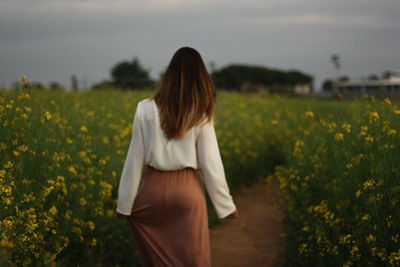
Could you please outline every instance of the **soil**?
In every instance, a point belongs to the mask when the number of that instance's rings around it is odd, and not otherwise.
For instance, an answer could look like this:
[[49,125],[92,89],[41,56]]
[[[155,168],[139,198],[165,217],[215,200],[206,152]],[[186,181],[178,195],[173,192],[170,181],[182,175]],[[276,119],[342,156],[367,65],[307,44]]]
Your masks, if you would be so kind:
[[234,219],[223,218],[221,224],[210,230],[210,242],[213,267],[253,267],[264,266],[266,267],[279,266],[279,254],[281,247],[281,235],[284,231],[284,225],[283,221],[284,217],[282,199],[279,192],[279,187],[275,184],[267,184],[262,178],[261,181],[247,187],[243,187],[233,198],[238,210],[238,218]]

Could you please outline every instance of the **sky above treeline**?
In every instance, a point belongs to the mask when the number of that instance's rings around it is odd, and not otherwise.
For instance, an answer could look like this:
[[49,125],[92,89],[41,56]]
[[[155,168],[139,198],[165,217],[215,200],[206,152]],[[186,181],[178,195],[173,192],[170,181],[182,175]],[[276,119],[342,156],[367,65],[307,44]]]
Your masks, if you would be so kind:
[[51,81],[58,81],[70,88],[70,75],[75,74],[81,84],[90,85],[110,78],[110,69],[115,63],[137,57],[153,78],[158,78],[177,49],[183,46],[189,46],[198,50],[207,66],[213,61],[217,69],[232,63],[250,64],[285,70],[296,69],[314,76],[316,89],[320,89],[322,81],[335,75],[330,59],[331,53],[340,55],[341,70],[339,74],[357,78],[391,69],[400,69],[400,0],[335,0],[240,0],[112,0],[0,0],[0,85],[7,87],[21,76],[26,74],[31,81],[39,81],[46,84]]

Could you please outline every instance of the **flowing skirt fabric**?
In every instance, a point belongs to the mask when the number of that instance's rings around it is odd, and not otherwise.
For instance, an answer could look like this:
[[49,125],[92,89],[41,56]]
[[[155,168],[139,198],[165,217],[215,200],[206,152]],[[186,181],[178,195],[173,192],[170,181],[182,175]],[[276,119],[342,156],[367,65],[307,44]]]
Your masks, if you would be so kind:
[[158,170],[148,165],[143,178],[143,184],[136,197],[133,205],[132,212],[128,219],[132,230],[132,234],[143,266],[148,267],[159,266],[184,267],[188,266],[195,267],[211,267],[211,261],[207,208],[203,184],[199,174],[195,169],[191,168],[169,171]]

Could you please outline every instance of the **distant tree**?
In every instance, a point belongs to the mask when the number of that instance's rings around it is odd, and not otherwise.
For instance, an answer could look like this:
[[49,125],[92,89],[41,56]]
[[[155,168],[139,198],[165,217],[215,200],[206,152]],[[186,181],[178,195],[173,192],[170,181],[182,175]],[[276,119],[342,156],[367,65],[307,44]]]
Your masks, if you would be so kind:
[[382,78],[385,79],[390,79],[391,75],[392,77],[392,72],[387,70],[388,71],[384,71],[382,74]]
[[377,74],[371,74],[368,76],[368,80],[378,80],[379,78]]
[[333,81],[330,79],[326,79],[322,84],[322,90],[325,91],[332,91],[333,87]]
[[71,89],[74,91],[78,91],[79,89],[78,80],[76,76],[77,75],[72,75],[71,78]]
[[107,80],[103,80],[103,81],[93,85],[91,88],[92,90],[105,89],[110,89],[115,87],[112,81]]
[[37,89],[42,90],[46,89],[46,86],[39,82],[33,82],[30,84],[31,88],[33,88]]
[[151,79],[149,75],[149,71],[143,68],[138,60],[135,56],[131,62],[127,61],[120,62],[115,65],[111,70],[112,81],[114,85],[123,89],[136,89],[152,87],[154,83]]
[[304,84],[311,83],[313,79],[310,75],[307,75],[301,72],[294,70],[290,71],[285,75],[286,74],[280,74],[287,79],[284,79],[286,85],[287,84],[293,85],[300,84]]
[[339,76],[338,81],[348,81],[351,79],[347,76],[345,75],[340,77]]
[[56,81],[51,82],[49,84],[49,88],[52,90],[65,90],[65,87],[63,85]]
[[280,90],[280,92],[290,92],[293,88],[294,85],[301,84],[311,84],[313,77],[295,70],[285,71],[258,66],[233,64],[224,67],[218,70],[213,71],[211,75],[216,86],[228,90],[253,91],[257,91],[264,87],[271,91]]

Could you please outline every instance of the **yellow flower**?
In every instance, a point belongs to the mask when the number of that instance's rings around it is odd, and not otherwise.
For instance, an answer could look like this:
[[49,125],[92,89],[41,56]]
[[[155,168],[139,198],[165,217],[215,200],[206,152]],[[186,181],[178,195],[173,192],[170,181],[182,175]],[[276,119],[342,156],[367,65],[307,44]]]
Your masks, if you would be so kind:
[[3,166],[5,167],[3,168],[9,169],[13,167],[13,163],[11,161],[7,161]]
[[24,86],[27,85],[29,82],[29,80],[27,76],[23,75],[24,76],[20,77],[19,81],[23,87]]
[[92,238],[91,242],[90,243],[91,246],[96,246],[97,244],[97,239],[96,238]]
[[29,117],[27,114],[23,113],[22,115],[21,113],[21,118],[24,119],[28,119]]
[[8,240],[4,239],[0,239],[0,247],[5,248],[6,248],[10,249],[14,247],[14,243]]
[[335,122],[332,122],[328,124],[328,132],[333,132],[336,127],[337,126]]
[[312,117],[310,118],[314,117],[314,113],[311,111],[306,111],[306,117]]
[[295,148],[299,149],[303,147],[304,146],[304,142],[301,140],[297,140],[295,143]]
[[22,93],[17,97],[20,99],[29,99],[30,97],[30,95],[28,93],[24,92]]
[[69,166],[68,169],[68,171],[74,175],[77,175],[78,174],[75,168],[73,167],[75,166]]
[[52,118],[52,114],[50,112],[46,111],[44,115],[47,120],[50,120]]
[[383,103],[387,105],[391,105],[391,103],[390,99],[386,97],[383,101]]
[[387,132],[388,135],[396,135],[397,133],[398,132],[394,129],[389,129]]
[[394,252],[390,253],[389,258],[389,262],[391,266],[395,266],[399,264],[400,262],[400,249],[398,249],[397,252]]
[[337,133],[334,138],[336,141],[340,141],[344,140],[344,135],[341,133]]
[[109,143],[109,137],[105,136],[103,136],[102,139],[102,143],[108,145]]
[[339,243],[341,244],[345,244],[350,243],[350,242],[352,235],[350,234],[348,234],[339,238]]
[[89,221],[87,222],[87,226],[90,230],[94,230],[95,228],[95,224],[91,221]]
[[49,210],[49,214],[52,216],[55,216],[57,213],[57,208],[55,206],[51,206],[53,207]]
[[348,133],[351,131],[351,125],[346,123],[343,123],[341,127]]
[[371,188],[376,185],[376,182],[372,179],[368,180],[363,183],[364,190]]
[[356,246],[352,246],[352,247],[350,251],[352,258],[359,258],[361,256],[359,252],[359,248]]
[[379,116],[378,112],[370,112],[370,120],[375,121],[378,119],[379,119]]
[[307,252],[308,250],[308,244],[304,243],[302,243],[299,247],[298,249],[300,254],[303,254]]
[[99,182],[99,183],[102,188],[101,192],[100,190],[100,196],[101,194],[102,198],[107,199],[111,197],[112,193],[112,185],[106,182],[102,181]]
[[376,237],[371,234],[369,234],[366,239],[367,242],[370,243],[375,242],[376,241]]
[[28,147],[26,145],[22,145],[18,147],[17,150],[21,151],[22,152],[28,151]]
[[87,202],[84,198],[80,198],[80,205],[84,206],[85,204],[86,206]]
[[400,109],[396,110],[394,110],[394,112],[396,115],[400,115]]
[[72,139],[68,137],[67,138],[66,140],[68,144],[72,144],[73,143],[73,139]]
[[370,135],[369,135],[365,137],[365,142],[368,143],[373,143],[374,141],[374,137]]
[[82,233],[82,229],[78,228],[80,227],[74,226],[71,228],[71,232],[81,235]]
[[369,214],[365,214],[361,219],[363,221],[369,221],[371,217]]
[[355,195],[357,198],[360,197],[362,192],[359,190],[357,190],[355,194]]
[[89,131],[88,130],[86,126],[81,126],[80,131],[85,132]]

